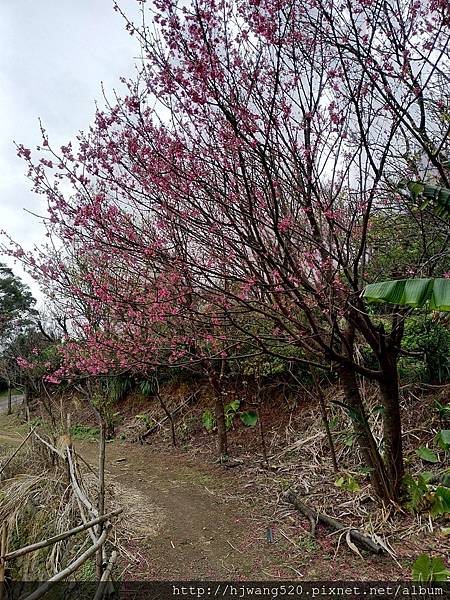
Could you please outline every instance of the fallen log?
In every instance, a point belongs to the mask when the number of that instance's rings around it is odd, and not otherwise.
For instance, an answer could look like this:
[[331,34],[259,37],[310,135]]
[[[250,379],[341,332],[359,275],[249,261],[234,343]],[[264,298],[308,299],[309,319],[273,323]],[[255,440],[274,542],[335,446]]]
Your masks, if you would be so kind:
[[[382,546],[374,541],[373,539],[354,528],[350,528],[341,522],[323,513],[320,513],[308,506],[303,502],[292,492],[287,492],[285,495],[285,499],[310,520],[311,525],[320,522],[332,529],[338,531],[348,530],[351,539],[365,549],[376,554],[381,554],[384,550]],[[312,528],[312,533],[314,534],[313,526]]]

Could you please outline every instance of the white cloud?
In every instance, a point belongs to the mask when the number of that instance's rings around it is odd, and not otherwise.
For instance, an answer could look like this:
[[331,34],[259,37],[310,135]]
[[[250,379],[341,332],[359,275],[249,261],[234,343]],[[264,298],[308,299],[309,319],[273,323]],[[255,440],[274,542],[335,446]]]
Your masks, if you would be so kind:
[[[16,157],[13,140],[31,148],[41,143],[38,119],[41,118],[53,145],[58,146],[72,139],[80,129],[86,129],[92,120],[96,100],[102,105],[101,81],[109,92],[120,87],[119,76],[132,74],[138,53],[136,41],[125,31],[122,17],[112,9],[112,0],[40,0],[33,2],[25,0],[1,3],[0,12],[0,229],[5,229],[15,239],[28,248],[45,241],[43,229],[38,220],[23,209],[42,215],[45,210],[43,199],[30,192],[31,184],[25,176],[25,163]],[[136,0],[122,0],[120,4],[125,13],[134,18],[138,16]],[[17,274],[24,275],[19,266],[2,257],[2,261],[11,265]],[[38,289],[31,279],[24,276],[37,296]]]

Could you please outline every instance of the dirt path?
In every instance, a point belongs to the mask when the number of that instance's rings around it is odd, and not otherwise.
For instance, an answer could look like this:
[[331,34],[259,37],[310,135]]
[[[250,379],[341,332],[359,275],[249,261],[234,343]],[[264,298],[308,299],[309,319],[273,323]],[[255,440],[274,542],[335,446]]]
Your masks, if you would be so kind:
[[[129,525],[130,539],[126,541],[131,551],[141,555],[141,562],[133,567],[127,576],[142,579],[265,579],[277,577],[274,566],[282,560],[282,545],[269,544],[266,538],[267,520],[236,497],[235,478],[228,476],[225,467],[211,465],[189,458],[181,452],[157,453],[144,446],[114,442],[107,446],[107,476],[121,500],[125,510],[124,517]],[[96,461],[96,444],[83,443],[77,445],[84,458],[94,467]]]
[[[122,580],[273,580],[386,580],[407,579],[410,572],[410,559],[403,567],[388,556],[365,556],[364,560],[357,559],[342,543],[335,557],[336,540],[330,536],[330,532],[320,530],[315,540],[307,532],[308,524],[297,517],[286,516],[286,509],[281,505],[276,510],[276,489],[269,487],[270,501],[262,497],[262,490],[245,470],[229,469],[178,450],[162,451],[151,447],[116,440],[107,445],[107,492],[114,495],[113,505],[124,509],[119,530],[127,532],[119,541],[126,551],[120,563]],[[25,429],[16,416],[0,416],[0,455],[5,455],[24,438]],[[97,442],[75,442],[76,448],[93,469],[97,468]],[[270,525],[274,543],[268,543],[267,532]]]

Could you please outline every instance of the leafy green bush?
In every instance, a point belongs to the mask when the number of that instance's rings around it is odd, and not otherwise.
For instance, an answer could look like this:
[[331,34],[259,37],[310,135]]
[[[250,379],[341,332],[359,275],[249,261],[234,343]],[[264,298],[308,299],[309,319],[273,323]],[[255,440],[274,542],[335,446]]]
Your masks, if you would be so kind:
[[403,478],[403,483],[407,498],[404,506],[413,513],[417,513],[425,511],[429,512],[434,517],[439,517],[445,515],[450,514],[450,489],[444,485],[440,485],[436,487],[428,482],[433,478],[434,474],[430,472],[423,472],[415,479],[412,475],[408,474]]
[[135,416],[135,418],[141,421],[147,429],[147,430],[151,428],[155,425],[156,425],[156,421],[153,418],[146,414],[139,414]]

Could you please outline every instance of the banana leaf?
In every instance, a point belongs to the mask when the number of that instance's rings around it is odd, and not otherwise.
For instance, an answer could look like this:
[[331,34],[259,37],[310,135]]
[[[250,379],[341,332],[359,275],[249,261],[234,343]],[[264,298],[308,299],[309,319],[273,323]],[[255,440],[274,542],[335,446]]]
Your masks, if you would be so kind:
[[444,311],[450,311],[450,279],[439,278],[437,279],[424,279],[394,280],[379,282],[367,285],[363,292],[363,297],[369,302],[388,303],[416,308],[426,307],[431,310]]

